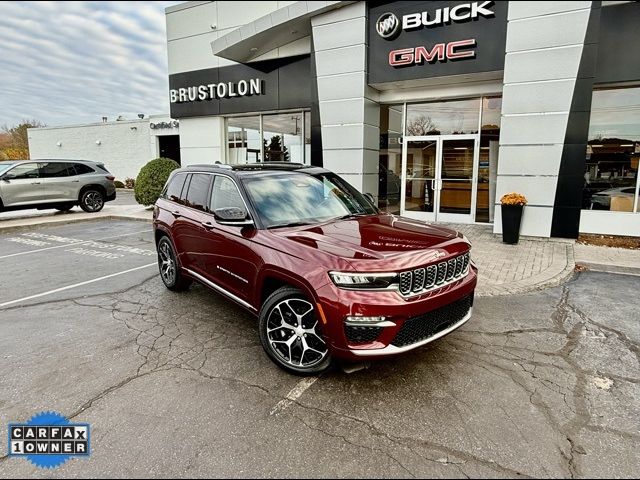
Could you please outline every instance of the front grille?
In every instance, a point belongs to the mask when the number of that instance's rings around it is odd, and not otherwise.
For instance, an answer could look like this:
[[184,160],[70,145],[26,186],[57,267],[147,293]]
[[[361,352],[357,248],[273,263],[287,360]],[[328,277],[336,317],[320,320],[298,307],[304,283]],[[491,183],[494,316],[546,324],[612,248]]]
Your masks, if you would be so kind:
[[400,273],[399,290],[404,295],[410,293],[412,284],[412,278],[413,276],[411,271],[405,272]]
[[413,271],[412,292],[418,292],[424,288],[425,278],[425,268],[420,268]]
[[357,326],[345,325],[345,334],[348,341],[352,344],[370,343],[376,340],[382,331],[383,327],[362,326]]
[[422,315],[408,319],[403,325],[391,344],[397,347],[404,347],[425,340],[450,327],[462,320],[468,313],[473,304],[473,295],[471,294],[457,301],[445,306]]
[[434,265],[432,266],[427,267],[426,271],[427,271],[426,275],[425,288],[429,288],[433,287],[436,281],[437,271],[437,266]]
[[399,273],[399,290],[402,295],[406,296],[418,294],[430,289],[436,288],[441,286],[447,282],[451,282],[463,277],[468,272],[469,260],[469,254],[468,252],[438,264]]
[[437,271],[436,284],[440,285],[441,284],[445,281],[446,271],[447,266],[446,262],[443,262],[437,265]]
[[454,259],[450,259],[447,263],[447,268],[446,281],[448,281],[452,280],[455,274],[456,264],[457,262],[455,258]]

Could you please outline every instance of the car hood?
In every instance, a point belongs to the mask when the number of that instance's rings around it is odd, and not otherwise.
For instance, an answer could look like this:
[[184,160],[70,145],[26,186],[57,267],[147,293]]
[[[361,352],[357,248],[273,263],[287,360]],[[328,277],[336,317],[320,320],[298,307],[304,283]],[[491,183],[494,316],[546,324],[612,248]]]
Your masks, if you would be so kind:
[[290,228],[279,230],[272,230],[274,234],[306,247],[316,252],[321,252],[343,258],[356,267],[363,263],[372,268],[371,261],[381,260],[380,269],[404,267],[417,261],[427,263],[442,257],[468,250],[469,246],[462,236],[453,230],[428,224],[420,221],[388,214],[382,214],[337,221],[314,226]]

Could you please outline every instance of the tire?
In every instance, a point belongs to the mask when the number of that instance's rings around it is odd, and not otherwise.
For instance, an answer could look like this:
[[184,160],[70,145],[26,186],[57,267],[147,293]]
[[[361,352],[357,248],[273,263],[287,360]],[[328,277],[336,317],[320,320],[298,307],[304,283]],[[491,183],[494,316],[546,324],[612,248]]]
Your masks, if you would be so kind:
[[158,260],[159,269],[161,278],[166,288],[172,291],[185,291],[190,287],[192,280],[184,276],[180,270],[172,244],[168,237],[162,236],[157,244]]
[[104,206],[105,202],[105,197],[102,191],[95,188],[88,188],[82,192],[79,203],[80,207],[87,213],[96,213],[102,210]]
[[332,360],[321,330],[314,306],[300,290],[290,287],[282,287],[269,296],[260,311],[259,320],[259,334],[262,345],[266,353],[273,362],[287,372],[303,376],[317,375],[326,371],[331,368]]

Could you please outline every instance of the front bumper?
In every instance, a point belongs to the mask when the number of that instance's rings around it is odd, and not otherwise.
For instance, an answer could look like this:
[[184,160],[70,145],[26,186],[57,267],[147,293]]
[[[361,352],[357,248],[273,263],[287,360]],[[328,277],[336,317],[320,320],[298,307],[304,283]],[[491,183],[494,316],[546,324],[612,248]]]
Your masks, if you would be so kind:
[[[319,290],[319,304],[325,316],[323,330],[333,356],[347,360],[360,361],[364,358],[370,359],[381,358],[404,353],[439,339],[459,328],[471,319],[474,292],[477,282],[477,271],[472,264],[466,276],[450,284],[416,297],[408,298],[403,297],[396,291],[366,291],[346,290],[336,287],[333,283],[326,285]],[[369,325],[371,334],[365,332],[360,339],[354,340],[354,336],[347,333],[345,322],[346,316],[385,316],[387,321],[376,329]],[[415,337],[415,341],[407,340],[407,330],[417,327],[426,326],[426,331]],[[433,328],[419,322],[437,322]]]

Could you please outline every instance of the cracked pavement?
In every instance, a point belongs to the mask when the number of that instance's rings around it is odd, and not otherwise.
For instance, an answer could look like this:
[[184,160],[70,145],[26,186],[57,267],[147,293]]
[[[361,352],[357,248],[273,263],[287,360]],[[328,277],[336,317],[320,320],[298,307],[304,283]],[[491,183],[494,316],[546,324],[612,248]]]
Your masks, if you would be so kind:
[[[565,285],[531,294],[476,298],[473,319],[454,334],[406,355],[380,362],[348,375],[337,369],[320,377],[303,395],[272,416],[273,407],[301,380],[277,369],[262,352],[253,316],[200,285],[183,294],[165,290],[153,267],[0,310],[0,433],[5,439],[7,422],[26,420],[41,410],[56,410],[75,421],[91,423],[92,455],[87,459],[72,459],[55,471],[38,470],[24,459],[0,457],[0,478],[103,477],[455,477],[635,477],[640,468],[640,390],[638,300],[640,277],[584,272]],[[23,295],[54,288],[44,251],[0,261],[0,268],[32,277]],[[121,263],[84,257],[81,264],[59,249],[54,263],[58,273],[67,260],[93,277],[103,275],[101,268],[125,269],[149,262],[149,257],[124,256]],[[114,230],[98,222],[75,232],[57,226],[56,233],[98,238]],[[153,235],[145,233],[108,241],[147,249]],[[1,290],[16,288],[3,273]],[[73,271],[61,284],[73,283],[80,273]],[[142,225],[123,225],[122,230],[136,232]]]

